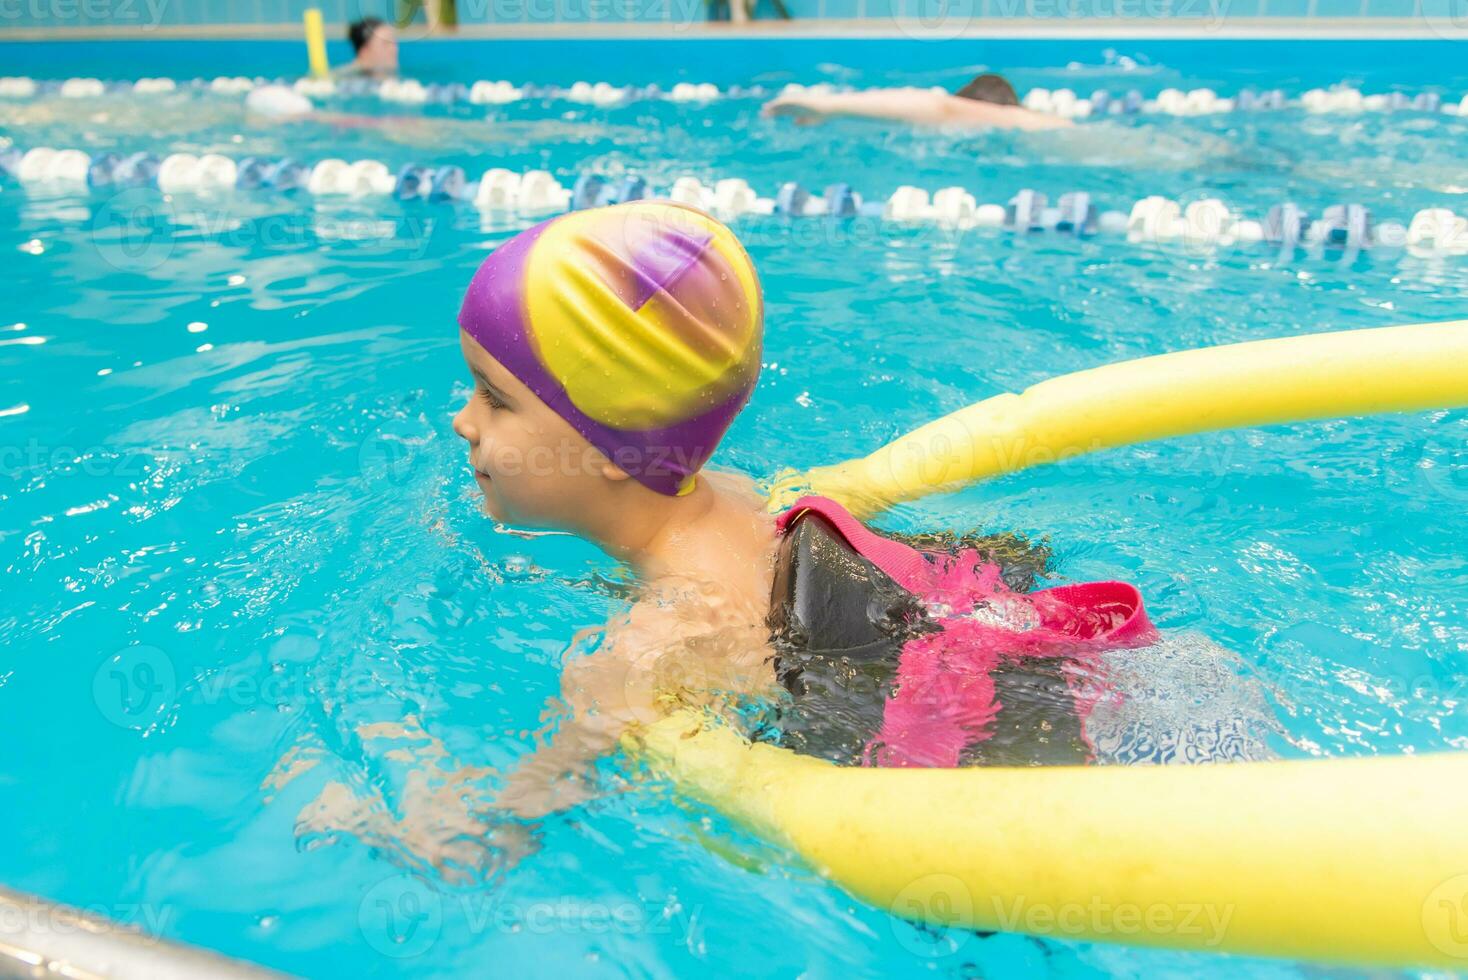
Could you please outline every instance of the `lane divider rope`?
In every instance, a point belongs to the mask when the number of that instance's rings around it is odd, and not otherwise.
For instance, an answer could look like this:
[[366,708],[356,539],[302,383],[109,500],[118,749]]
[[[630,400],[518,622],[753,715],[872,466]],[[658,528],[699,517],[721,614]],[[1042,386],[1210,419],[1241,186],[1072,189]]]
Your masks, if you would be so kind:
[[771,198],[758,195],[746,180],[731,177],[708,184],[693,176],[680,176],[659,194],[639,175],[610,176],[591,171],[581,172],[569,188],[544,169],[521,173],[493,167],[472,181],[460,166],[407,164],[395,171],[379,160],[330,158],[311,163],[288,158],[245,157],[239,160],[216,154],[171,153],[161,158],[147,152],[89,154],[80,149],[37,148],[0,151],[0,172],[25,188],[42,191],[153,187],[164,193],[210,193],[231,190],[308,194],[317,197],[374,197],[461,203],[492,214],[539,216],[660,196],[733,220],[751,214],[795,218],[867,218],[900,223],[931,223],[958,229],[985,227],[1020,233],[1119,236],[1133,242],[1178,242],[1207,246],[1267,244],[1284,247],[1403,248],[1435,254],[1468,254],[1468,219],[1447,208],[1421,209],[1406,222],[1374,220],[1370,210],[1360,203],[1336,203],[1314,214],[1292,202],[1277,203],[1260,219],[1247,218],[1214,197],[1182,203],[1157,194],[1142,198],[1125,210],[1103,210],[1087,191],[1064,192],[1054,202],[1034,189],[1021,190],[1005,203],[981,203],[963,187],[928,190],[904,184],[885,199],[866,200],[847,183],[837,182],[816,193],[795,182],[782,183]]

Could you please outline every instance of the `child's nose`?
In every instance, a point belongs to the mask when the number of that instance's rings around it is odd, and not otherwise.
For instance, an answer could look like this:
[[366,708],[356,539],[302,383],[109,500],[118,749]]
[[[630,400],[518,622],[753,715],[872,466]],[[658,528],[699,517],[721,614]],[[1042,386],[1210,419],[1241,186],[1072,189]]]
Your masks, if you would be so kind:
[[453,417],[453,429],[459,436],[472,444],[478,443],[478,433],[471,420],[468,404]]

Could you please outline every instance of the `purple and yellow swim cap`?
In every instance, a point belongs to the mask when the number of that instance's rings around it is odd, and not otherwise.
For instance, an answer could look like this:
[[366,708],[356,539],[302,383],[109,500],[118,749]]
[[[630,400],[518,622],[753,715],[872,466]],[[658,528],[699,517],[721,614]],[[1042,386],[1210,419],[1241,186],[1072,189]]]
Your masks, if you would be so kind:
[[569,213],[528,229],[494,251],[481,265],[466,292],[458,319],[461,328],[614,463],[647,487],[669,496],[689,492],[694,478],[754,389],[760,366],[763,308],[757,275],[749,257],[728,227],[698,210],[667,202],[645,201]]

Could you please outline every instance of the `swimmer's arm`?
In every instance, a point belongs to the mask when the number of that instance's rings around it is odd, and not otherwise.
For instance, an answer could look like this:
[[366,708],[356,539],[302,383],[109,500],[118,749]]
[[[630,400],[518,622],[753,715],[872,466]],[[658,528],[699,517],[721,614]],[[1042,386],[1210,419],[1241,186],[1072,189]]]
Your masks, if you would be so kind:
[[1034,112],[1019,106],[1002,106],[924,89],[904,88],[848,93],[797,93],[777,98],[763,108],[763,114],[769,116],[795,116],[798,121],[817,121],[821,118],[836,116],[908,122],[912,124],[948,127],[1012,129],[1028,130],[1058,128],[1073,125],[1069,120]]
[[804,92],[780,96],[765,105],[761,114],[770,117],[794,117],[797,122],[814,122],[829,117],[842,117],[897,121],[919,124],[940,125],[946,121],[944,102],[953,97],[923,89],[901,88],[842,93]]
[[651,723],[659,718],[652,671],[641,666],[623,651],[650,650],[656,630],[648,616],[635,613],[625,624],[610,629],[599,651],[569,662],[562,674],[560,700],[552,704],[563,717],[559,728],[547,743],[533,751],[508,775],[495,805],[521,818],[533,819],[580,804],[593,796],[591,768],[597,759],[616,750],[623,732],[634,725]]
[[600,756],[609,752],[616,743],[606,732],[580,723],[573,715],[550,741],[525,757],[509,775],[494,801],[497,808],[522,819],[537,819],[585,802],[593,795],[589,782],[588,770]]

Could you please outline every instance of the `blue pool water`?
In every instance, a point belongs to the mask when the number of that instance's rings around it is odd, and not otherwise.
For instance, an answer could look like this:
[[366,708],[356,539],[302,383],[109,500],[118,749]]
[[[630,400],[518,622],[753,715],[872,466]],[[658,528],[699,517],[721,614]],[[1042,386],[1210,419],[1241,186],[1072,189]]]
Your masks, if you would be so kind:
[[[1294,965],[919,929],[853,900],[780,852],[651,784],[542,823],[538,852],[508,870],[489,859],[476,806],[529,745],[574,635],[624,607],[626,573],[573,538],[516,534],[481,517],[449,416],[468,392],[453,325],[462,288],[485,253],[529,221],[487,223],[469,207],[396,201],[27,190],[0,184],[5,306],[0,318],[0,716],[9,746],[0,776],[0,882],[298,974],[375,976],[571,971],[587,975],[940,975],[1300,975]],[[1351,756],[1468,748],[1463,655],[1468,646],[1468,412],[1251,429],[1112,451],[902,507],[884,527],[1014,530],[1049,536],[1064,580],[1135,580],[1161,627],[1200,631],[1241,656],[1283,723],[1287,756]],[[768,323],[763,380],[715,463],[752,476],[848,457],[972,400],[1101,363],[1197,345],[1463,316],[1468,260],[1388,251],[1349,256],[1140,244],[880,224],[745,218],[735,225],[764,276]],[[964,186],[981,201],[1005,201],[1021,188],[1090,191],[1111,207],[1154,193],[1186,201],[1214,195],[1254,215],[1289,197],[1311,210],[1351,201],[1403,222],[1424,207],[1465,208],[1468,119],[1412,113],[1310,117],[1301,112],[1105,122],[1065,134],[944,136],[846,124],[806,130],[757,119],[757,103],[391,107],[367,99],[342,109],[427,116],[409,133],[247,123],[236,99],[186,91],[148,104],[133,96],[0,103],[0,135],[20,146],[282,155],[550,169],[568,186],[582,169],[748,180],[766,195],[785,179],[817,187],[842,178],[879,200],[901,184]],[[405,50],[439,80],[952,83],[977,66],[1012,67],[1023,87],[1306,87],[1345,80],[1369,91],[1468,91],[1468,72],[1449,44],[1280,46],[1182,42],[872,44],[822,41],[757,45],[420,45]],[[294,45],[6,45],[6,72],[51,77],[285,73],[296,65]]]

